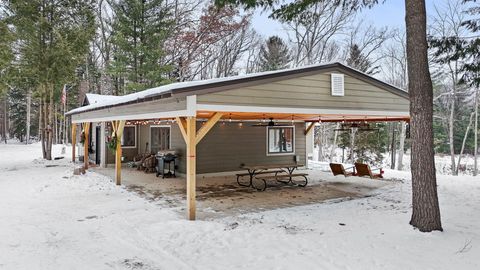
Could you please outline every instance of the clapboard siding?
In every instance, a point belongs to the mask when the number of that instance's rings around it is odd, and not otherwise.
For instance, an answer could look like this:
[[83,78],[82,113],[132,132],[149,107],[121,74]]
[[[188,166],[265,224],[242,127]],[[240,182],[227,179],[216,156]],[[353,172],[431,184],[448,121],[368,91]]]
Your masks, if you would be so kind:
[[115,107],[102,109],[91,111],[84,112],[77,114],[72,115],[72,121],[78,122],[83,120],[96,119],[100,119],[99,121],[109,121],[107,120],[101,120],[108,118],[114,118],[115,120],[122,119],[135,119],[135,116],[137,116],[141,119],[143,119],[143,115],[157,113],[182,110],[186,110],[186,99],[184,98],[179,99],[173,98],[169,98],[167,99],[163,99],[140,103],[142,104],[136,103],[125,105],[120,105]]
[[[276,156],[266,156],[266,127],[252,127],[253,122],[246,122],[241,126],[237,123],[232,123],[216,124],[197,146],[197,174],[206,173],[236,171],[240,169],[240,164],[254,164],[285,163],[294,161],[294,155]],[[176,151],[179,156],[177,163],[179,172],[184,173],[186,170],[186,146],[177,124],[171,126],[171,148]],[[297,123],[295,126],[295,155],[299,156],[301,164],[305,162],[306,151],[305,146],[304,123]],[[148,125],[139,127],[139,142],[148,142]],[[197,122],[197,129],[201,128],[201,122]]]
[[331,92],[330,73],[325,73],[278,81],[263,84],[201,95],[197,96],[197,102],[203,104],[232,105],[257,106],[286,107],[316,108],[335,109],[342,108],[356,110],[408,111],[409,107],[409,101],[405,98],[353,77],[345,75],[345,96],[332,96]]

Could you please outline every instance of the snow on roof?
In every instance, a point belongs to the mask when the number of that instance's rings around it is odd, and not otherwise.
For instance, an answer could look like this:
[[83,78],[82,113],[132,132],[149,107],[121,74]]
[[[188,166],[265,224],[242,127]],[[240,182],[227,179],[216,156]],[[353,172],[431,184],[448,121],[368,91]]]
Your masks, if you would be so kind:
[[88,93],[87,92],[86,97],[89,103],[89,105],[111,101],[117,100],[120,97],[118,96],[108,95],[104,95]]
[[[95,95],[96,102],[92,103],[91,101],[90,105],[80,107],[69,111],[65,114],[69,115],[115,105],[119,105],[136,101],[161,95],[167,93],[173,93],[177,90],[192,87],[232,81],[243,79],[262,77],[268,75],[285,73],[293,71],[299,71],[314,68],[328,67],[333,65],[350,69],[357,72],[374,79],[373,77],[355,69],[346,66],[338,62],[330,62],[328,63],[324,63],[286,69],[253,73],[227,77],[193,81],[173,83],[157,87],[152,88],[122,96],[111,96],[92,94],[86,94],[89,95]],[[384,84],[402,91],[396,87],[383,82]]]

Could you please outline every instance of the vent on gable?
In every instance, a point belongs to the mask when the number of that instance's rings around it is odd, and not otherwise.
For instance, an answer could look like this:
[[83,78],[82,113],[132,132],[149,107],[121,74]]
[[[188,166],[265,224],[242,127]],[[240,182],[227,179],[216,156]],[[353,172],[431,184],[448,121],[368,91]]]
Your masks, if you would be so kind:
[[334,96],[344,96],[344,75],[342,74],[336,74],[332,73],[331,76],[331,95]]

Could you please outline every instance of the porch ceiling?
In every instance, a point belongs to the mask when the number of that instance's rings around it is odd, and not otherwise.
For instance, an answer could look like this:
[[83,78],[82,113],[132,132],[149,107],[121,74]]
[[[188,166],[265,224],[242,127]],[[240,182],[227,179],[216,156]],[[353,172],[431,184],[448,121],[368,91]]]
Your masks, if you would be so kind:
[[[384,114],[386,115],[377,114],[373,115],[363,114],[304,114],[294,113],[296,114],[288,113],[260,113],[238,112],[223,113],[222,120],[229,120],[256,121],[260,120],[261,121],[265,120],[267,121],[271,118],[278,121],[291,121],[320,122],[351,122],[366,121],[373,122],[396,121],[410,121],[410,116],[406,113],[400,113],[397,115],[392,115]],[[216,112],[206,111],[199,111],[197,114],[197,119],[209,119]]]

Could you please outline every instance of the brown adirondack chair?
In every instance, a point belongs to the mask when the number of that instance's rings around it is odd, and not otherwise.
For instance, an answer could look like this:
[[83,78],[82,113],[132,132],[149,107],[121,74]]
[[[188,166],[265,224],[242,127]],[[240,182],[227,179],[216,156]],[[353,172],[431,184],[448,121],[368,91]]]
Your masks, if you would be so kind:
[[330,163],[329,165],[334,176],[339,175],[344,175],[345,177],[352,176],[356,175],[355,171],[355,167],[346,168],[349,169],[353,169],[353,171],[352,172],[348,172],[344,167],[343,164],[337,163]]
[[[381,169],[383,168],[373,168],[373,169],[367,164],[359,163],[355,163],[356,173],[357,171],[357,176],[367,176],[371,178],[372,179],[383,178],[383,173],[385,172]],[[379,171],[378,173],[374,173],[371,171]]]

